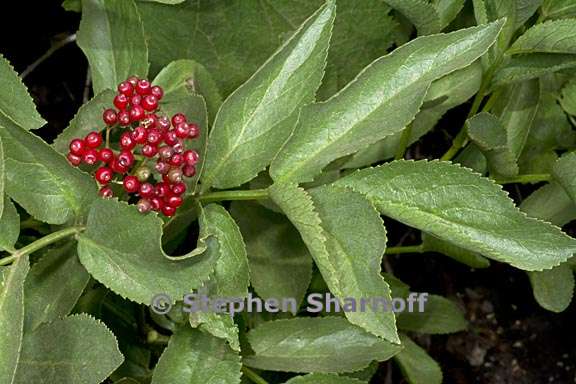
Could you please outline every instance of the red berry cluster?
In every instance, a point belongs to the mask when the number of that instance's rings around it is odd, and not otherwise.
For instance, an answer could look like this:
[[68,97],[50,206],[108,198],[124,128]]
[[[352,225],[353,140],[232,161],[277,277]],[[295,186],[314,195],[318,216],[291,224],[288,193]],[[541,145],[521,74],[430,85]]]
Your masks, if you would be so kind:
[[[186,190],[186,185],[183,181],[183,177],[191,177],[195,175],[199,154],[194,150],[186,150],[187,141],[199,137],[199,126],[188,121],[185,115],[178,113],[169,118],[159,111],[159,103],[164,93],[160,86],[152,86],[149,81],[133,76],[118,85],[118,92],[113,101],[115,109],[106,109],[103,113],[103,120],[107,126],[106,133],[108,138],[112,129],[119,126],[125,129],[120,136],[117,151],[109,147],[108,139],[102,149],[103,140],[100,132],[90,132],[85,138],[75,138],[70,142],[68,160],[74,166],[85,164],[92,166],[100,165],[93,175],[101,187],[100,196],[107,198],[113,197],[114,193],[110,185],[112,183],[122,184],[125,191],[139,197],[137,204],[138,210],[143,213],[151,210],[160,212],[169,217],[174,215],[177,208],[183,204],[182,196]],[[157,159],[152,170],[144,164],[150,159]],[[137,166],[137,157],[142,158],[141,164]]]

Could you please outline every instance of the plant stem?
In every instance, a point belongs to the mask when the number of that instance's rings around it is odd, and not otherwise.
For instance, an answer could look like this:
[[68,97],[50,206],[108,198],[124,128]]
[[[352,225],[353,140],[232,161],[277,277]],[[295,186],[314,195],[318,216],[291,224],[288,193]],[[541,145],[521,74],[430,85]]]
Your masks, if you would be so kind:
[[242,370],[245,376],[249,378],[253,383],[258,384],[268,384],[268,382],[261,377],[255,372],[251,369],[245,366],[242,366]]
[[412,133],[412,123],[410,123],[404,130],[402,133],[399,145],[395,154],[395,160],[398,160],[403,159]]
[[82,227],[69,227],[62,230],[55,232],[45,236],[35,241],[16,251],[10,256],[0,259],[0,265],[6,265],[14,261],[19,257],[24,255],[28,255],[69,236],[79,234],[86,228]]
[[47,59],[55,52],[70,43],[76,41],[76,34],[72,34],[61,40],[57,42],[53,45],[39,58],[25,69],[20,75],[21,79],[23,79],[33,71],[37,67],[43,62]]
[[265,199],[268,197],[268,193],[267,189],[257,189],[253,190],[243,190],[221,191],[204,194],[199,196],[198,199],[203,202],[213,202],[227,200],[254,200]]
[[[479,110],[487,90],[488,90],[495,72],[499,65],[501,59],[499,57],[495,62],[490,69],[486,72],[486,75],[482,81],[480,88],[474,99],[472,106],[467,116],[466,120],[478,113]],[[455,138],[451,146],[448,150],[440,159],[444,161],[450,161],[466,144],[467,142],[466,121]],[[491,108],[496,98],[491,97],[482,110],[487,110],[488,106]]]
[[514,177],[498,179],[494,179],[496,183],[501,184],[522,183],[520,184],[535,183],[549,181],[553,178],[550,174],[525,174],[523,175],[519,175]]
[[385,254],[396,254],[417,253],[423,253],[424,249],[423,244],[419,244],[419,245],[406,246],[388,247],[385,252]]

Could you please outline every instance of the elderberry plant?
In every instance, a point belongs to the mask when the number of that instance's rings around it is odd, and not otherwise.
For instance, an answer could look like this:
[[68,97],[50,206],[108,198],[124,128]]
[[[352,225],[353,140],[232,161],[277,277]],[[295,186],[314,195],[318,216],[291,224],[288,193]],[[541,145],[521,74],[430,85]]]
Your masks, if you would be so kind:
[[[41,138],[45,123],[18,74],[3,56],[0,61],[0,383],[97,384],[287,383],[346,384],[377,382],[385,369],[397,369],[410,384],[441,384],[441,367],[417,341],[420,334],[444,334],[467,330],[464,311],[451,299],[432,293],[423,313],[395,313],[388,311],[306,312],[306,295],[330,293],[337,298],[409,298],[412,289],[389,269],[382,272],[383,257],[411,253],[441,254],[472,268],[489,268],[492,263],[505,263],[527,272],[537,303],[554,313],[564,311],[572,301],[575,240],[560,229],[576,218],[576,133],[576,7],[571,0],[367,0],[259,1],[245,0],[65,0],[65,9],[82,13],[75,41],[89,61],[93,95],[51,144]],[[298,304],[297,313],[185,313],[185,295],[201,291],[211,298],[293,298]],[[420,235],[421,242],[407,245],[386,234],[389,226]],[[527,184],[514,198],[525,197],[518,206],[506,191],[510,185]],[[161,294],[167,313],[150,310],[150,302]],[[441,133],[439,156],[435,156],[427,137]],[[460,121],[454,109],[469,113]]]

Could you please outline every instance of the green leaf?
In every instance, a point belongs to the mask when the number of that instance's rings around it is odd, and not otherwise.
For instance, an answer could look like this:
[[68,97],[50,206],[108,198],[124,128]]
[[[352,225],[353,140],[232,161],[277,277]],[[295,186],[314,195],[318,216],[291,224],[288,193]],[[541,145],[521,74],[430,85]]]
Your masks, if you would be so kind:
[[425,0],[385,0],[383,1],[401,13],[416,26],[419,35],[427,35],[439,32],[441,29],[441,22],[440,17],[435,7]]
[[534,79],[509,86],[505,91],[499,100],[504,101],[496,104],[493,111],[498,115],[503,126],[506,131],[506,141],[510,151],[517,161],[525,145],[539,106],[540,96],[540,88],[538,80]]
[[228,212],[221,206],[217,204],[210,204],[204,208],[203,230],[216,238],[218,245],[218,249],[219,255],[211,280],[216,285],[213,293],[220,297],[233,297],[235,298],[246,297],[248,293],[248,287],[250,280],[246,247],[239,228]]
[[[162,220],[154,213],[143,216],[135,207],[113,200],[98,199],[93,205],[89,215],[86,230],[79,238],[78,251],[81,262],[91,275],[119,295],[141,304],[148,304],[156,294],[167,294],[174,300],[182,299],[183,295],[201,286],[213,272],[217,257],[216,252],[205,252],[198,255],[198,252],[192,251],[196,256],[187,258],[183,256],[181,261],[169,260],[161,248]],[[205,238],[201,230],[200,238],[208,242],[217,241],[211,237]]]
[[519,0],[515,2],[516,4],[516,19],[515,28],[518,29],[523,25],[537,12],[539,8],[542,4],[543,0]]
[[205,169],[202,180],[204,190],[212,186],[219,188],[228,188],[237,186],[252,179],[267,166],[291,133],[298,117],[298,111],[300,107],[314,100],[315,93],[320,84],[323,75],[335,13],[335,2],[330,0],[303,24],[297,32],[245,83],[226,100],[219,111],[210,134]]
[[75,242],[70,242],[60,248],[56,248],[49,251],[37,262],[32,266],[25,283],[25,328],[26,332],[36,330],[42,323],[49,323],[70,313],[89,281],[90,276],[78,260]]
[[576,135],[565,113],[557,102],[557,93],[550,93],[546,92],[542,94],[539,108],[529,134],[524,151],[519,161],[520,169],[521,173],[551,173],[557,157],[556,151],[561,150],[572,149],[576,143]]
[[62,224],[70,220],[74,217],[82,217],[87,211],[93,199],[97,198],[97,189],[93,180],[86,174],[71,166],[65,158],[37,136],[17,126],[8,120],[0,118],[0,133],[5,151],[6,187],[7,194],[33,216],[37,219],[52,224]]
[[[273,185],[270,190],[270,195],[275,203],[279,205],[300,233],[330,290],[337,298],[368,298],[381,297],[391,300],[390,289],[380,273],[382,258],[386,244],[386,231],[379,215],[364,197],[354,192],[332,187],[322,187],[313,191],[310,195],[303,190],[292,185]],[[396,329],[394,314],[388,311],[346,311],[346,316],[350,322],[362,327],[373,334],[393,342],[399,342]]]
[[16,124],[27,130],[37,129],[46,124],[46,121],[41,117],[37,111],[33,100],[18,75],[8,61],[0,53],[0,115],[7,119],[11,120]]
[[135,75],[145,78],[148,72],[148,50],[144,35],[144,31],[138,10],[133,0],[116,1],[112,0],[82,0],[82,17],[77,37],[77,43],[88,59],[92,76],[94,94],[99,93],[106,89],[116,89],[117,84],[125,80],[130,76]]
[[69,144],[72,139],[80,137],[85,137],[90,131],[101,131],[104,126],[102,119],[103,110],[113,107],[113,100],[116,93],[108,88],[95,96],[91,100],[81,106],[78,111],[65,130],[54,140],[53,147],[59,152],[65,154],[69,152]]
[[568,263],[564,263],[559,266],[549,270],[538,272],[530,272],[529,275],[535,298],[539,305],[550,311],[559,313],[567,309],[572,299],[575,284],[574,275],[572,269]]
[[567,193],[571,198],[573,202],[576,202],[576,152],[571,152],[566,154],[556,161],[553,170],[553,175],[556,181],[564,188]]
[[412,341],[409,337],[401,334],[402,342],[404,349],[393,358],[399,366],[403,375],[409,384],[441,384],[443,381],[441,369],[437,362],[428,355],[425,350]]
[[204,66],[192,60],[184,60],[175,60],[169,64],[160,71],[154,80],[153,83],[162,87],[164,91],[165,96],[183,87],[202,96],[206,101],[210,119],[210,122],[212,122],[222,102],[222,98],[219,92],[218,87],[211,75]]
[[82,9],[82,5],[81,0],[64,0],[62,3],[62,7],[67,11],[76,12],[80,13]]
[[193,328],[197,328],[213,336],[227,341],[230,346],[233,350],[238,352],[240,351],[239,332],[238,326],[235,323],[233,318],[227,314],[216,313],[212,312],[200,311],[199,312],[191,313],[189,319],[190,324]]
[[[410,136],[406,145],[409,146],[416,142],[427,133],[433,129],[447,111],[465,102],[476,94],[480,87],[482,76],[482,66],[478,60],[472,64],[460,70],[455,71],[433,82],[428,90],[422,108],[411,123]],[[345,168],[360,168],[395,156],[397,149],[400,145],[405,128],[403,130],[385,138],[358,152],[345,164]],[[431,104],[427,108],[426,104]]]
[[497,39],[497,43],[493,45],[482,59],[482,63],[485,69],[488,70],[495,65],[497,65],[502,54],[508,47],[515,29],[516,11],[516,1],[484,0],[473,0],[474,14],[478,24],[484,24],[501,19],[506,19],[502,29]]
[[170,340],[168,346],[160,358],[153,374],[152,384],[201,384],[240,383],[241,371],[240,357],[229,348],[224,341],[196,330],[183,328],[176,331]]
[[414,312],[407,311],[400,313],[397,319],[399,329],[406,331],[411,331],[420,333],[439,334],[453,333],[465,330],[467,327],[467,322],[460,307],[450,300],[438,295],[429,295],[423,312],[418,312],[416,305]]
[[437,252],[445,255],[459,262],[474,268],[486,268],[490,266],[490,261],[479,254],[465,249],[426,233],[422,233],[423,247],[425,251]]
[[[379,57],[387,53],[387,49],[391,47],[396,38],[398,23],[389,13],[390,9],[380,0],[364,0],[360,2],[356,0],[337,0],[337,12],[328,56],[328,60],[322,84],[317,94],[318,100],[326,100],[342,88],[356,76],[362,69]],[[295,0],[292,7],[302,7]],[[314,3],[310,1],[306,3]]]
[[576,67],[576,56],[572,54],[538,54],[534,54],[514,56],[501,68],[497,71],[493,81],[493,87],[497,87],[503,85],[537,78],[549,73],[553,73],[562,70]]
[[550,21],[536,25],[526,31],[523,35],[518,38],[510,48],[507,53],[511,55],[534,53],[576,54],[576,20],[572,19],[560,20]]
[[293,372],[310,372],[331,373],[356,371],[368,366],[372,360],[383,361],[387,360],[399,352],[401,348],[366,332],[360,328],[349,323],[346,319],[339,317],[296,318],[287,320],[280,320],[267,322],[248,332],[248,339],[255,354],[243,357],[244,364],[258,369]]
[[433,4],[440,18],[441,25],[442,29],[448,26],[457,16],[463,8],[466,0],[433,0]]
[[274,181],[309,182],[327,165],[335,159],[351,154],[385,137],[398,132],[414,118],[420,107],[431,82],[445,75],[468,65],[484,53],[497,37],[503,22],[497,22],[486,26],[476,27],[447,34],[422,37],[396,50],[391,54],[379,59],[365,69],[358,77],[339,93],[327,101],[304,107],[294,133],[273,162],[270,171]]
[[576,219],[576,206],[573,201],[562,186],[555,182],[548,183],[535,191],[524,200],[520,206],[520,209],[530,216],[544,220],[558,226],[562,226]]
[[312,259],[305,245],[302,241],[297,231],[284,216],[263,207],[258,204],[241,202],[232,204],[231,212],[238,224],[245,239],[250,269],[251,283],[257,294],[263,299],[276,298],[293,298],[301,303],[310,283],[312,274]]
[[74,315],[42,326],[35,330],[25,335],[21,356],[18,366],[15,384],[26,384],[30,383],[41,384],[98,384],[107,378],[123,361],[123,357],[118,349],[118,345],[114,336],[103,323],[87,315]]
[[565,18],[576,17],[576,4],[571,0],[544,0],[542,7],[542,13],[547,19]]
[[295,377],[287,381],[285,384],[367,384],[367,382],[353,378],[343,376],[339,376],[332,374],[314,373]]
[[512,177],[518,175],[519,168],[516,162],[516,157],[512,150],[511,145],[508,141],[507,132],[497,117],[487,112],[482,112],[466,120],[466,127],[468,135],[471,141],[477,145],[487,159],[488,168],[491,175],[505,177]]
[[19,237],[20,227],[20,219],[16,208],[8,196],[0,197],[3,201],[4,209],[0,217],[0,250],[14,251],[14,246]]
[[173,5],[182,3],[183,2],[187,0],[139,0],[142,1],[151,1],[163,4]]
[[564,110],[569,114],[576,117],[576,79],[573,79],[567,84],[562,88],[561,94],[562,96],[560,100],[561,105]]
[[3,145],[1,135],[0,137],[0,250],[4,250],[13,251],[15,243],[17,241],[20,229],[20,223],[19,216],[14,205],[8,196],[4,196],[5,182],[5,161]]
[[13,384],[15,379],[16,372],[22,346],[24,315],[24,281],[29,269],[29,262],[27,256],[21,256],[9,267],[4,267],[0,268],[0,338],[2,342],[0,345],[0,382],[8,384]]
[[457,165],[438,161],[396,161],[379,167],[361,170],[336,182],[337,186],[346,186],[365,195],[385,215],[466,249],[480,253],[484,256],[508,263],[520,269],[531,270],[549,269],[568,259],[576,250],[576,241],[552,225],[526,216],[515,207],[513,201],[493,182]]

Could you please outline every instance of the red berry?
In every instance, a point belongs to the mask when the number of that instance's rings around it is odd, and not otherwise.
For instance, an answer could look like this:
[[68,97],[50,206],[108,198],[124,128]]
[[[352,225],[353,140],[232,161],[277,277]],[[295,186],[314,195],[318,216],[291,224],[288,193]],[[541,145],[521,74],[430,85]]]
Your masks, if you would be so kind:
[[167,131],[164,136],[164,142],[169,145],[172,146],[178,143],[178,139],[174,130],[169,130],[171,131]]
[[162,99],[164,93],[163,89],[159,86],[153,86],[151,89],[151,94],[155,96],[157,99],[158,100]]
[[143,99],[142,103],[142,107],[147,111],[153,111],[157,109],[158,105],[158,99],[153,95],[148,95]]
[[[157,123],[158,119],[157,115],[153,113],[149,113],[150,114],[146,115],[146,118],[142,120],[142,124],[147,128],[157,128]],[[161,131],[163,130],[161,129],[160,129]]]
[[148,129],[147,136],[147,142],[150,144],[155,145],[159,144],[162,140],[163,136],[161,132],[156,129],[152,128]]
[[140,182],[144,182],[151,176],[151,172],[150,169],[144,166],[142,166],[136,170],[135,174],[138,179]]
[[162,198],[169,197],[171,192],[170,188],[167,183],[162,182],[158,183],[155,187],[155,195],[158,197]]
[[118,123],[122,126],[127,126],[129,125],[131,121],[130,114],[128,111],[123,110],[118,113]]
[[112,150],[108,148],[103,148],[98,152],[98,156],[99,160],[105,163],[109,163],[114,157],[114,154]]
[[133,139],[131,133],[132,132],[124,132],[120,137],[120,146],[125,150],[129,150],[133,149],[136,145],[136,143]]
[[96,181],[103,185],[106,185],[112,180],[113,174],[112,170],[106,167],[101,167],[96,170],[95,177]]
[[186,185],[182,182],[180,182],[172,185],[171,189],[173,194],[179,196],[185,193],[186,189]]
[[167,217],[171,217],[175,215],[177,209],[168,205],[163,205],[161,208],[162,213]]
[[99,147],[102,143],[102,137],[100,133],[96,132],[91,132],[86,136],[84,140],[86,145],[91,148],[95,148]]
[[159,211],[163,208],[164,204],[163,202],[160,198],[156,197],[153,197],[149,199],[153,210],[155,211]]
[[113,197],[113,193],[112,189],[109,186],[105,186],[101,188],[99,192],[99,195],[104,198],[111,198]]
[[189,125],[185,122],[183,122],[176,125],[175,130],[176,136],[180,138],[187,138],[189,134],[190,130]]
[[173,126],[176,127],[178,124],[187,122],[186,121],[186,117],[185,115],[181,113],[178,113],[174,115],[171,120]]
[[155,190],[151,183],[142,183],[140,186],[138,194],[143,198],[148,198],[154,196],[155,192]]
[[159,157],[163,159],[168,159],[172,157],[174,153],[173,149],[169,146],[163,146],[159,148],[158,153]]
[[187,165],[185,165],[182,170],[183,173],[185,177],[192,177],[196,174],[196,170],[195,166]]
[[134,90],[134,88],[132,84],[128,81],[124,81],[119,84],[117,88],[118,92],[126,96],[130,96],[133,94]]
[[184,162],[184,158],[181,154],[175,153],[169,160],[169,164],[175,166],[181,166]]
[[191,123],[189,123],[189,136],[187,137],[194,139],[198,137],[200,133],[200,130],[197,124]]
[[145,111],[143,107],[139,105],[133,105],[131,109],[130,110],[130,117],[131,121],[136,122],[134,121],[139,121],[145,117]]
[[126,81],[128,82],[134,87],[138,84],[139,78],[136,76],[130,76]]
[[123,94],[118,94],[120,95],[116,95],[113,101],[113,102],[117,109],[122,110],[123,110],[128,106],[129,100],[127,96]]
[[118,164],[122,167],[126,168],[130,168],[133,165],[135,160],[134,156],[131,151],[127,150],[123,150],[119,155],[117,159]]
[[183,153],[185,148],[184,147],[182,140],[178,140],[172,147],[175,153],[180,154],[182,154]]
[[150,82],[144,79],[140,79],[142,80],[139,80],[135,88],[136,88],[136,92],[141,95],[145,95],[150,94],[151,90],[151,86]]
[[158,127],[162,130],[166,130],[165,131],[169,129],[171,125],[170,120],[165,116],[160,116],[162,117],[158,117],[157,122]]
[[140,183],[137,177],[135,176],[126,176],[123,181],[123,185],[126,192],[130,193],[134,193],[140,190]]
[[115,110],[113,109],[106,109],[103,113],[103,120],[107,126],[113,126],[117,121],[117,114]]
[[179,196],[169,196],[165,201],[170,207],[177,208],[181,206],[183,202],[183,199]]
[[184,172],[180,169],[178,168],[174,168],[170,170],[167,175],[168,178],[171,183],[178,183],[182,181],[183,173]]
[[70,143],[69,148],[71,153],[78,156],[84,155],[83,154],[87,146],[83,139],[73,139]]
[[198,161],[199,157],[199,155],[197,151],[193,150],[188,150],[183,153],[184,162],[188,165],[194,166]]
[[141,105],[142,100],[142,96],[141,96],[137,94],[133,96],[132,96],[130,100],[130,102],[131,106],[140,105]]
[[89,165],[93,165],[97,163],[98,159],[98,151],[94,149],[90,148],[86,150],[85,151],[82,157],[83,162]]
[[147,129],[141,126],[137,126],[131,133],[131,137],[134,142],[138,144],[142,144],[146,143],[147,139]]
[[74,154],[72,153],[68,153],[67,158],[71,165],[72,164],[74,166],[78,166],[80,165],[82,161],[82,157]]
[[155,166],[155,170],[159,173],[163,175],[167,174],[170,170],[170,165],[162,161],[158,161]]
[[156,146],[149,144],[147,144],[143,146],[141,151],[142,151],[143,156],[150,158],[154,157],[157,153],[157,151],[158,151]]
[[125,166],[121,164],[120,163],[116,157],[115,159],[114,159],[110,162],[110,166],[111,168],[115,173],[124,174],[128,171],[128,167]]
[[149,212],[152,208],[152,207],[151,203],[148,200],[144,199],[140,199],[137,204],[137,208],[140,213],[145,213]]

